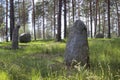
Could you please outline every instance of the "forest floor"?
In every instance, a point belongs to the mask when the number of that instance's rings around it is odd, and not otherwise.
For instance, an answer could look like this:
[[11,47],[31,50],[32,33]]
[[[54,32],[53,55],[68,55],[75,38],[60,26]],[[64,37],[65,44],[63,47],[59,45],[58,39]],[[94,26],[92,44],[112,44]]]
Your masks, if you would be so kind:
[[64,63],[64,55],[66,43],[66,41],[58,42],[53,41],[55,40],[45,40],[33,41],[29,43],[22,43],[18,44],[20,45],[18,50],[11,50],[11,44],[9,41],[8,43],[4,42],[0,43],[0,80],[120,80],[120,39],[116,38],[117,39],[89,39],[89,43],[90,59],[90,65],[91,65],[90,69],[85,69],[85,68],[78,65],[74,69],[68,70],[67,69]]

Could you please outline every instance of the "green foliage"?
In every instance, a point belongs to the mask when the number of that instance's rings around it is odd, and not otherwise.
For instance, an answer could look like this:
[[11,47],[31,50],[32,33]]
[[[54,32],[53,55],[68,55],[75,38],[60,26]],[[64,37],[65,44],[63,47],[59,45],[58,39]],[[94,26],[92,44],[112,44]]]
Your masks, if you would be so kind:
[[8,73],[5,72],[0,70],[0,80],[9,80],[9,78]]
[[90,69],[86,69],[86,68],[79,65],[80,64],[73,66],[76,68],[72,69],[66,69],[66,67],[64,63],[64,60],[65,44],[66,46],[65,42],[59,42],[59,43],[52,40],[47,40],[33,41],[29,43],[20,43],[20,48],[17,50],[11,50],[11,43],[0,43],[0,80],[119,80],[120,78],[120,54],[120,39],[89,39],[90,57],[90,62],[91,66]]
[[4,6],[1,4],[0,5],[0,28],[2,23],[3,23],[5,14]]

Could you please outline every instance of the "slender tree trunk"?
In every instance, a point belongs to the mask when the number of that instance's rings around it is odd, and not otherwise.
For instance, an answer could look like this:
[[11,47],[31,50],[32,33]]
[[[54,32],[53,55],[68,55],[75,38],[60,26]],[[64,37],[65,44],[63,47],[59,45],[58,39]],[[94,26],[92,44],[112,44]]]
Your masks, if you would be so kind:
[[87,21],[87,34],[89,37],[89,30],[90,32],[89,27],[89,16],[88,14]]
[[41,38],[42,38],[41,26],[41,21],[39,16],[37,20],[38,20],[38,28],[37,26],[38,30],[38,37]]
[[24,33],[26,31],[25,28],[25,21],[26,23],[25,16],[26,18],[25,11],[25,1],[23,0],[23,21]]
[[14,0],[10,0],[10,40],[12,40],[12,36],[14,27],[15,22],[14,24]]
[[6,0],[6,42],[8,42],[8,0]]
[[78,3],[78,14],[79,20],[81,16],[80,11],[80,0]]
[[120,19],[119,15],[120,17],[118,10],[118,6],[117,1],[115,1],[116,7],[117,15],[118,27],[118,37],[120,37],[120,20],[119,17]]
[[92,0],[90,0],[90,19],[91,31],[91,38],[93,38],[92,33]]
[[96,0],[96,11],[95,16],[96,14],[95,23],[95,28],[94,37],[96,35],[97,25],[97,14],[98,4],[98,0]]
[[57,32],[58,30],[57,37],[57,41],[61,41],[61,16],[62,4],[62,0],[59,0],[59,7],[58,20],[58,28]]
[[[118,37],[120,37],[120,21],[119,19],[118,26]],[[118,14],[119,17],[117,18],[120,18],[120,14]]]
[[40,28],[39,19],[37,17],[37,26],[38,24],[37,29],[37,37],[39,40],[40,36]]
[[32,0],[33,2],[33,21],[34,33],[34,40],[36,40],[36,35],[35,22],[35,9],[34,0]]
[[111,30],[110,23],[110,0],[108,0],[108,38],[111,38],[111,31],[110,28]]
[[43,39],[45,39],[45,30],[44,19],[45,14],[44,7],[44,0],[43,1]]
[[53,26],[52,19],[52,14],[51,17],[51,25],[50,23],[51,29],[51,40],[53,37],[53,32],[52,34],[53,30],[52,32],[53,29],[52,24]]
[[69,27],[71,22],[70,17],[70,2],[69,0],[68,7],[69,13],[68,13],[69,25]]
[[74,17],[75,13],[74,15],[74,9],[75,5],[74,4],[74,0],[72,0],[72,9],[73,21],[74,23]]
[[[100,24],[101,26],[100,17],[100,6],[98,12],[99,10],[99,26],[98,33],[100,33]],[[99,5],[99,4],[98,3],[98,5]]]
[[103,36],[105,33],[105,13],[104,11],[103,18]]
[[67,15],[66,10],[66,0],[64,0],[64,38],[66,38],[66,34],[67,30],[66,32],[67,25],[66,16],[67,18],[66,13]]
[[56,13],[56,7],[55,9],[56,5],[56,0],[54,0],[54,39],[56,36],[56,17],[55,19]]
[[18,0],[18,16],[20,22],[20,6],[19,5],[20,1]]

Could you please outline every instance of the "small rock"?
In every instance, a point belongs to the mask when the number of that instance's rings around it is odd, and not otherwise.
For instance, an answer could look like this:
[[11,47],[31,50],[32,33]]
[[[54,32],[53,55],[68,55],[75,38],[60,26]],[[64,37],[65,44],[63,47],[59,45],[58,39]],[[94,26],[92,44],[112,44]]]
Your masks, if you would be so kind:
[[104,38],[104,34],[100,33],[99,33],[94,37],[97,38]]
[[20,35],[19,39],[21,43],[26,43],[31,41],[31,34],[29,33],[24,33]]

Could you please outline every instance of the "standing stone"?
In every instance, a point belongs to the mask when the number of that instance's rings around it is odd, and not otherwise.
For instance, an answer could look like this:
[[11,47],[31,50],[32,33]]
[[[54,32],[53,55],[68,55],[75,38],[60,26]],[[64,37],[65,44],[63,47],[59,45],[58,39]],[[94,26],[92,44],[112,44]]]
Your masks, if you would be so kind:
[[18,25],[14,28],[12,38],[12,49],[18,49],[18,38],[19,32],[20,24],[16,24]]
[[85,25],[81,20],[77,20],[74,24],[73,27],[71,27],[70,33],[68,37],[68,41],[66,46],[65,57],[65,62],[67,66],[67,67],[71,67],[78,63],[83,66],[84,65],[86,65],[86,67],[89,67],[89,50],[87,36],[87,29]]

